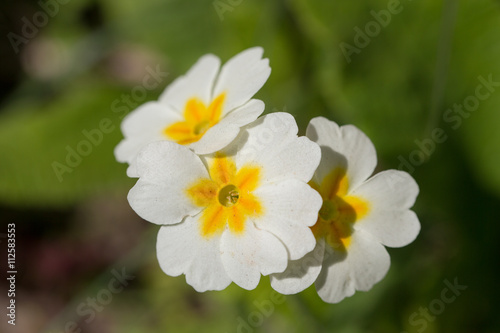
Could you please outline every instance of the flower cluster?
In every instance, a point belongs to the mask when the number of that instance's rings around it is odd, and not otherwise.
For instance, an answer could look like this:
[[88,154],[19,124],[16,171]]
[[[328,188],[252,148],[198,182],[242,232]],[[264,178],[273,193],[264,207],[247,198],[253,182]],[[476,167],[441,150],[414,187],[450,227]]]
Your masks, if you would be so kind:
[[144,219],[160,226],[157,242],[157,255],[162,271],[171,276],[185,275],[187,283],[198,291],[222,290],[232,282],[248,290],[257,287],[261,275],[269,275],[273,289],[285,294],[297,293],[315,283],[319,296],[326,302],[336,303],[358,290],[366,291],[383,278],[390,266],[390,258],[384,246],[399,247],[411,243],[419,233],[420,225],[417,217],[411,209],[418,193],[418,186],[409,174],[394,170],[381,172],[370,178],[376,166],[376,153],[373,144],[361,131],[352,125],[342,126],[319,116],[310,122],[305,136],[299,138],[297,125],[291,114],[278,112],[259,117],[264,110],[264,102],[252,98],[269,77],[271,70],[261,48],[257,47],[240,52],[221,67],[219,57],[205,54],[185,75],[172,82],[155,102],[146,103],[129,114],[120,126],[125,137],[115,149],[116,160],[130,164],[126,174],[139,179],[127,196],[131,207]]

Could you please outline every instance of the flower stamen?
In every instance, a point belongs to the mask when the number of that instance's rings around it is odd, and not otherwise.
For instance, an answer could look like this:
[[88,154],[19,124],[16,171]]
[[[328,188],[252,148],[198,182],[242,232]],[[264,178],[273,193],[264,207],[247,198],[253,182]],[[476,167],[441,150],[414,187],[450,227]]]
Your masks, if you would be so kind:
[[230,207],[234,205],[238,202],[239,196],[239,191],[237,187],[231,184],[229,184],[221,189],[218,196],[219,202],[222,205],[226,207]]

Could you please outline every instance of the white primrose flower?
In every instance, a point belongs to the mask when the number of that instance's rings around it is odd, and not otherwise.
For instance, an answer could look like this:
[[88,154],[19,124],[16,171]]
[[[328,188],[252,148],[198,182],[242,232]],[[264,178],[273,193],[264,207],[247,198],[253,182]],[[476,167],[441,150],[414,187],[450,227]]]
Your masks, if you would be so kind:
[[188,147],[198,154],[209,154],[224,148],[238,135],[241,127],[254,121],[264,111],[264,102],[250,98],[261,88],[268,78],[271,70],[268,59],[262,59],[263,49],[255,46],[236,55],[220,68],[220,59],[214,55],[208,54],[200,58],[185,76],[179,77],[168,86],[157,101],[145,103],[126,116],[121,125],[124,138],[115,149],[115,155],[118,161],[130,163],[127,173],[130,177],[137,177],[135,166],[135,159],[140,149],[149,143],[162,140],[172,141]]
[[271,284],[274,289],[284,294],[291,294],[299,292],[310,286],[314,282],[319,295],[325,302],[336,303],[354,294],[355,290],[367,291],[385,276],[390,266],[390,258],[384,246],[401,247],[413,242],[420,230],[420,223],[415,213],[409,209],[413,206],[419,191],[418,185],[408,173],[395,170],[383,171],[369,178],[375,168],[377,162],[375,149],[369,138],[355,126],[350,125],[339,127],[335,122],[319,117],[312,120],[307,129],[307,137],[320,145],[322,154],[321,162],[310,184],[322,195],[323,203],[317,222],[312,228],[317,241],[315,249],[303,258],[291,262],[285,272],[271,275]]
[[208,290],[223,290],[233,281],[243,288],[251,290],[259,284],[260,276],[284,271],[290,259],[298,259],[314,249],[316,241],[310,227],[316,222],[318,212],[322,204],[321,196],[306,183],[312,178],[321,158],[320,147],[306,137],[297,137],[298,128],[292,116],[286,113],[272,113],[259,119],[243,128],[237,138],[226,148],[213,154],[200,156],[184,146],[168,141],[154,142],[145,147],[137,156],[137,170],[139,179],[128,195],[129,204],[142,218],[161,226],[157,241],[157,255],[161,267],[166,274],[173,276],[185,274],[187,283],[200,292]]

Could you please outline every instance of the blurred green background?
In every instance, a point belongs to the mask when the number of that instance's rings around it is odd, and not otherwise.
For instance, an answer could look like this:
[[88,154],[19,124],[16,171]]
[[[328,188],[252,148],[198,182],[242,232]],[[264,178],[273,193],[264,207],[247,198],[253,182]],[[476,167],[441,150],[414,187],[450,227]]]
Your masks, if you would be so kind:
[[[500,26],[500,0],[401,0],[327,1],[307,0],[143,0],[1,0],[0,123],[0,199],[2,268],[5,262],[7,223],[16,223],[17,255],[17,326],[7,325],[5,318],[0,322],[1,332],[223,332],[500,332],[498,297],[500,211],[500,86]],[[119,127],[123,115],[139,104],[157,98],[163,89],[205,53],[214,53],[224,60],[255,44],[263,47],[272,67],[271,77],[256,96],[266,102],[266,112],[287,111],[294,115],[303,134],[310,119],[321,114],[341,124],[355,124],[369,135],[377,148],[380,169],[400,168],[412,173],[422,189],[415,207],[423,228],[416,241],[403,249],[389,249],[393,261],[388,275],[369,292],[359,292],[335,306],[321,301],[312,287],[298,295],[277,297],[265,276],[255,291],[245,291],[233,285],[221,292],[196,293],[183,278],[164,276],[155,258],[155,238],[158,227],[140,219],[129,207],[125,196],[135,181],[125,176],[126,166],[115,161],[112,150],[122,137]],[[149,68],[169,73],[154,90],[139,89]],[[132,277],[120,293],[109,294],[109,282],[122,270]],[[455,281],[468,287],[448,303],[441,297],[444,288]],[[104,119],[108,131],[94,137],[95,143],[84,147],[85,133],[94,133]],[[68,152],[80,148],[87,156],[74,157],[68,167]],[[1,291],[0,301],[7,306],[6,292]],[[0,288],[7,291],[6,279],[2,278]],[[477,89],[487,98],[476,99]],[[481,79],[494,81],[486,87]],[[345,57],[342,47],[352,51]]]

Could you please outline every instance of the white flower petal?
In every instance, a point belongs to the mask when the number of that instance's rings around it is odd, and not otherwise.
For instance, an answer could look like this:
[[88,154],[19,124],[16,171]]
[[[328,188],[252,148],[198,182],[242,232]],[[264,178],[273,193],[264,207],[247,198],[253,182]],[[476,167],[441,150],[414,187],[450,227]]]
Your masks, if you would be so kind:
[[264,215],[255,219],[255,225],[260,229],[266,230],[274,234],[281,240],[288,250],[290,260],[296,260],[313,250],[316,244],[316,240],[312,232],[309,227],[316,223],[318,216],[318,212],[322,205],[322,199],[320,195],[307,184],[297,180],[291,179],[276,183],[266,184],[257,189],[254,193],[265,206],[264,211]]
[[135,160],[133,160],[129,166],[127,168],[126,173],[128,177],[133,178],[137,178],[139,177],[137,172]]
[[243,165],[249,163],[254,163],[262,166],[264,171],[264,182],[275,182],[285,179],[294,178],[307,182],[311,179],[318,164],[321,158],[321,153],[319,147],[313,142],[305,137],[297,137],[298,128],[294,118],[290,114],[278,112],[269,114],[258,119],[254,122],[246,127],[232,145],[227,150],[237,152],[236,161],[237,165]]
[[346,297],[352,296],[355,290],[366,291],[370,289],[385,276],[390,266],[390,258],[384,246],[368,234],[360,230],[353,233],[351,237],[351,242],[346,253],[334,250],[326,251],[322,270],[316,282],[316,288],[320,297],[326,302],[333,303],[337,303]]
[[223,148],[233,141],[237,136],[241,129],[237,126],[229,123],[230,124],[218,124],[212,127],[196,142],[191,143],[188,147],[193,150],[197,154],[202,155],[209,154],[213,153]]
[[265,104],[260,100],[252,99],[247,102],[241,106],[235,109],[226,115],[218,124],[233,124],[239,126],[239,127],[244,126],[256,120],[263,112],[265,108]]
[[121,124],[121,129],[125,138],[117,146],[114,151],[116,159],[120,162],[126,162],[130,164],[130,172],[129,176],[133,177],[137,177],[136,172],[132,172],[135,168],[135,159],[139,151],[148,143],[166,139],[161,133],[168,125],[181,119],[179,115],[166,106],[155,102],[148,102],[136,109],[126,116]]
[[187,148],[168,141],[159,141],[147,145],[139,154],[137,158],[137,170],[140,178],[128,194],[129,203],[136,213],[147,221],[157,224],[172,224],[180,222],[186,215],[193,215],[199,212],[200,208],[194,205],[185,193],[186,188],[200,178],[208,178],[208,173],[200,158]]
[[365,182],[350,194],[360,196],[369,200],[373,206],[386,210],[405,210],[411,208],[415,202],[417,196],[419,192],[419,187],[413,178],[407,172],[396,170],[387,170],[378,173]]
[[361,131],[353,125],[348,125],[340,127],[334,122],[322,117],[318,117],[311,120],[306,133],[307,137],[320,145],[322,149],[322,161],[316,173],[316,178],[319,182],[336,167],[340,167],[347,168],[347,173],[349,180],[349,188],[354,189],[369,177],[373,172],[377,163],[376,151],[370,139]]
[[227,287],[231,282],[223,267],[220,254],[220,237],[203,238],[200,234],[198,217],[187,217],[183,222],[175,225],[161,227],[158,235],[157,244],[157,255],[160,266],[165,273],[171,276],[178,276],[181,274],[186,274],[186,282],[199,292],[203,292],[209,290],[221,290]]
[[198,154],[209,154],[222,149],[232,142],[237,136],[240,131],[240,127],[248,124],[255,120],[263,112],[265,107],[263,102],[259,100],[252,100],[230,113],[217,124],[210,128],[203,136],[200,140],[189,145],[188,147]]
[[337,303],[344,299],[344,298],[352,296],[355,292],[355,287],[354,282],[351,277],[351,268],[346,259],[346,253],[334,250],[327,244],[325,244],[325,257],[321,271],[315,283],[316,290],[321,299],[329,303]]
[[258,285],[260,278],[260,274],[267,275],[284,271],[287,265],[287,251],[283,244],[273,235],[266,231],[257,229],[251,221],[247,221],[245,225],[245,231],[241,234],[235,234],[228,230],[224,231],[221,238],[221,245],[222,261],[225,269],[228,275],[236,284],[245,289],[250,290],[254,289]]
[[169,105],[182,115],[187,101],[192,98],[196,97],[203,101],[206,106],[210,104],[212,96],[212,90],[214,86],[215,79],[220,67],[220,59],[214,55],[208,54],[201,57],[190,69],[185,76],[182,76],[173,81],[159,97],[159,102]]
[[162,132],[170,123],[182,120],[182,117],[169,107],[153,101],[150,101],[138,107],[124,118],[121,125],[121,129],[125,137],[152,135],[149,133],[154,132],[155,135],[161,134]]
[[223,111],[223,115],[235,108],[247,102],[263,85],[267,80],[271,72],[268,59],[262,59],[263,49],[260,47],[254,47],[241,52],[229,60],[223,66],[216,83],[213,96],[217,96],[223,92],[227,93]]
[[361,231],[355,231],[353,235],[352,243],[348,250],[348,258],[351,268],[351,276],[355,282],[355,286],[356,290],[364,291],[368,291],[386,275],[390,266],[390,258],[386,248],[370,235]]
[[400,247],[408,245],[415,240],[420,230],[420,224],[417,216],[412,210],[396,211],[375,210],[354,225],[355,230],[362,230],[367,232],[374,236],[377,240],[386,246],[393,247]]
[[295,260],[289,261],[287,268],[283,273],[271,274],[270,279],[272,288],[283,294],[294,294],[303,291],[314,283],[320,272],[322,267],[325,250],[325,243],[323,238],[318,240],[314,249],[302,258]]
[[416,214],[408,209],[413,205],[420,189],[412,177],[406,172],[394,170],[387,170],[377,174],[358,187],[352,194],[360,197],[370,203],[370,212],[353,226],[357,229],[362,229],[370,233],[386,246],[395,247],[399,247],[404,246],[412,242],[417,236],[420,230],[420,224]]

